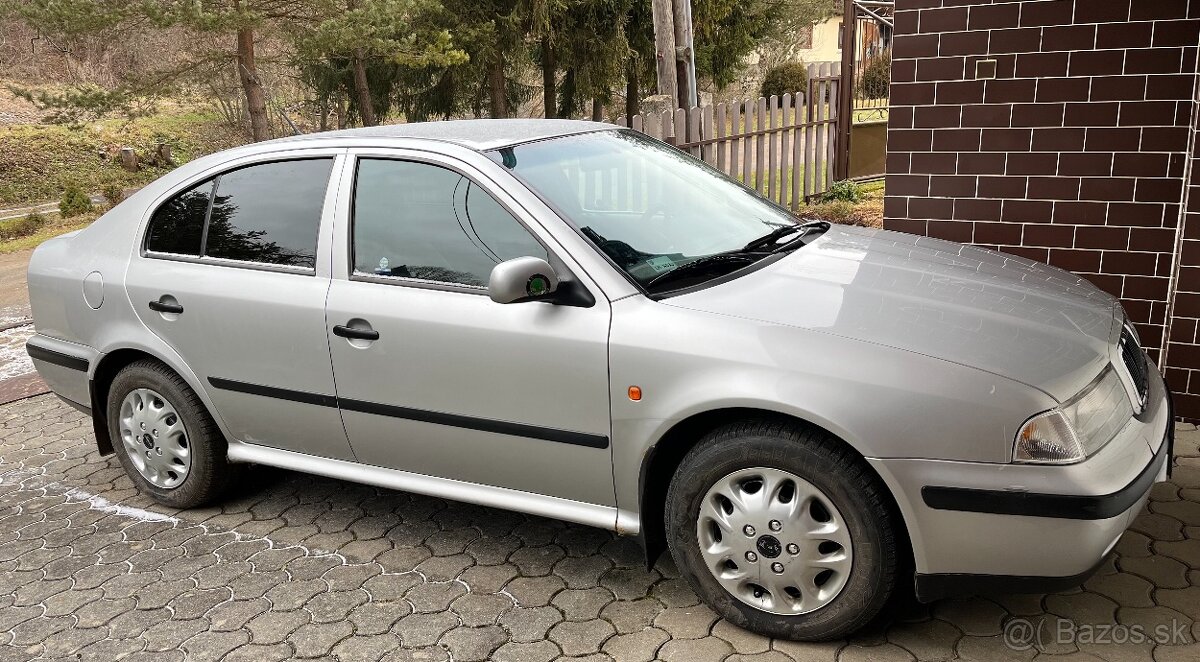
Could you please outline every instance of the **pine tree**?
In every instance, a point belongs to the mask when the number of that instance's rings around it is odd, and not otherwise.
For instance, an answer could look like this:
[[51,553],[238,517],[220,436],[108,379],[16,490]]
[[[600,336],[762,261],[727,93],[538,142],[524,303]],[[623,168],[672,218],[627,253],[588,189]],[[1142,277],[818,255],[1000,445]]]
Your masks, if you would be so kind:
[[[420,18],[440,8],[440,4],[428,0],[320,0],[321,19],[313,26],[299,26],[294,33],[299,66],[303,71],[349,72],[355,109],[365,126],[375,125],[387,111],[393,81],[398,67],[418,68],[454,66],[468,62],[468,53],[455,47],[449,31],[423,22]],[[339,77],[335,72],[330,81],[340,87]]]

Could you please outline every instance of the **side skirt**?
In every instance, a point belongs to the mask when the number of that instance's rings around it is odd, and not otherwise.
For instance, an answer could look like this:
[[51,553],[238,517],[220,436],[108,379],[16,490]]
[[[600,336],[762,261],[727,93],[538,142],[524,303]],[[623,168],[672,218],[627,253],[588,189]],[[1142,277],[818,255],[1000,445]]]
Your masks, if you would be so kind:
[[438,497],[558,519],[618,532],[623,535],[636,535],[639,519],[635,514],[612,507],[575,501],[500,487],[471,483],[341,460],[318,457],[290,451],[231,440],[228,445],[228,459],[232,462],[254,463],[391,489]]

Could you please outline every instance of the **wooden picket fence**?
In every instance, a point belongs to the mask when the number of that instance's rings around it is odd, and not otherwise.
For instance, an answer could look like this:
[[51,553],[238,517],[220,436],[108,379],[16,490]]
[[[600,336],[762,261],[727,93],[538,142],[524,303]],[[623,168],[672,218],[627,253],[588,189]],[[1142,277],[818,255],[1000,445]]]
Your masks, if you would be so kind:
[[836,67],[831,63],[809,65],[808,90],[801,92],[751,100],[720,103],[715,105],[618,118],[617,123],[665,141],[687,151],[781,205],[796,209],[813,197],[826,191],[834,179],[838,88],[840,80]]

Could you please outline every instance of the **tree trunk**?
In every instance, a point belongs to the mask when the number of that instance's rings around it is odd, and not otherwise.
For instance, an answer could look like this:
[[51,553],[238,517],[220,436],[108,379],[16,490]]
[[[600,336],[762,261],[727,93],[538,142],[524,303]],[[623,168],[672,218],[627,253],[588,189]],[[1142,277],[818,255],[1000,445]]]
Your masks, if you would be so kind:
[[637,64],[635,60],[631,58],[628,65],[626,74],[627,78],[626,83],[626,108],[625,112],[627,120],[631,125],[634,116],[640,113],[640,90]]
[[363,61],[364,56],[362,49],[355,49],[352,58],[354,87],[359,110],[363,126],[375,126],[377,122],[372,99]]
[[504,68],[504,59],[502,53],[497,53],[489,66],[488,77],[490,104],[490,117],[495,118],[508,118],[507,91],[506,80]]
[[264,90],[258,78],[255,60],[254,30],[250,28],[242,28],[237,31],[237,57],[240,81],[246,98],[253,141],[262,141],[270,138],[269,124]]
[[599,97],[594,97],[592,101],[592,106],[591,119],[595,122],[602,122],[604,118],[604,105],[602,101]]
[[572,118],[575,113],[575,73],[574,69],[568,69],[565,73],[561,88],[562,90],[562,100],[557,115],[561,118]]
[[678,85],[676,64],[675,23],[672,0],[652,0],[652,19],[655,38],[657,77],[657,92],[661,95],[668,95],[674,100],[678,98]]
[[557,70],[555,53],[548,37],[543,37],[541,41],[543,84],[543,96],[546,119],[552,119],[557,117],[556,68]]
[[690,0],[673,0],[677,77],[679,108],[689,108],[699,105],[694,87],[696,78],[694,69],[693,34]]

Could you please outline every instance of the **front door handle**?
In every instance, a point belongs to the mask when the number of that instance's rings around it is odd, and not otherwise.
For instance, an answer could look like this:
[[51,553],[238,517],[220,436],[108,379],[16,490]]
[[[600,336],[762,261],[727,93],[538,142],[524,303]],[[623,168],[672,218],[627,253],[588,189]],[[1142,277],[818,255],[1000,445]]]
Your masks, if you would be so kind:
[[181,314],[184,310],[183,306],[177,303],[171,303],[159,300],[151,300],[148,305],[151,310],[162,313]]
[[377,340],[380,335],[377,331],[367,328],[350,327],[343,325],[335,325],[332,332],[337,336],[349,339],[372,340]]

